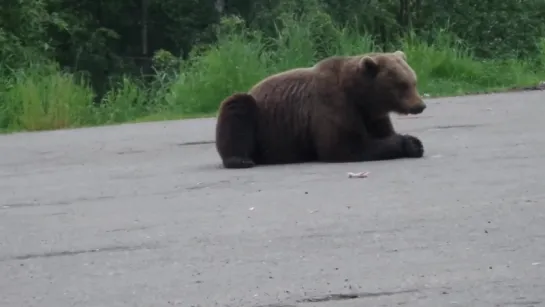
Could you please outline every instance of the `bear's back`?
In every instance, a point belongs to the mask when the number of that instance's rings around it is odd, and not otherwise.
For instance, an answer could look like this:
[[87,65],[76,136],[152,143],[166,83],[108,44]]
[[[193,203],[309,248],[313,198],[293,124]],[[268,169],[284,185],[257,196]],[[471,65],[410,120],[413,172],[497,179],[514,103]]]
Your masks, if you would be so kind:
[[258,146],[256,160],[261,163],[282,163],[286,161],[306,161],[313,152],[313,146],[311,142],[310,130],[312,111],[312,105],[315,101],[316,90],[315,73],[312,68],[297,68],[269,76],[254,86],[249,92],[255,99],[258,106],[257,132]]
[[313,126],[318,122],[324,122],[326,116],[333,115],[325,113],[331,111],[330,104],[343,103],[337,100],[337,79],[336,71],[316,66],[305,68],[297,68],[269,76],[254,86],[249,92],[255,99],[258,107],[257,131],[258,147],[257,163],[281,163],[287,161],[307,161],[315,158],[313,139]]

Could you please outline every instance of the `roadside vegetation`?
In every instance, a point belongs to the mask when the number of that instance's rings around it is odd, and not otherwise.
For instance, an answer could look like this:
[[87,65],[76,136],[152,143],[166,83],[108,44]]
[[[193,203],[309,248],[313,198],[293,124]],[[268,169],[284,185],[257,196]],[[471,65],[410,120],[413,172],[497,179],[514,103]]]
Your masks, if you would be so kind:
[[[430,1],[424,5],[418,0],[391,0],[364,4],[360,1],[284,0],[281,5],[258,6],[241,0],[235,3],[238,7],[218,7],[218,1],[183,1],[177,4],[168,0],[156,2],[146,18],[147,23],[157,22],[144,33],[137,27],[132,30],[121,22],[130,19],[120,6],[109,9],[110,18],[92,15],[92,8],[77,7],[63,6],[64,0],[19,1],[10,0],[0,6],[0,43],[4,46],[0,52],[0,131],[43,130],[143,121],[209,116],[214,115],[221,100],[235,91],[244,91],[263,77],[289,68],[312,65],[318,60],[331,55],[349,55],[373,51],[403,50],[419,76],[419,91],[429,97],[485,92],[535,85],[545,78],[545,3],[538,1],[513,2],[483,1],[480,5],[470,0],[444,5],[444,1]],[[145,53],[150,55],[144,65],[135,60],[127,61],[123,54]],[[140,1],[129,1],[136,10]]]

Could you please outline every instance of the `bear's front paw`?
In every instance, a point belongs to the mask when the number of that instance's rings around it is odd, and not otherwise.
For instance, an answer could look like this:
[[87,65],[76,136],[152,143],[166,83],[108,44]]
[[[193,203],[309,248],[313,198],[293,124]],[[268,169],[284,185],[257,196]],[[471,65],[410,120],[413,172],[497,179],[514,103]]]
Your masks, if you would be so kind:
[[406,157],[415,158],[419,158],[423,156],[424,152],[424,148],[422,142],[417,138],[413,136],[409,135],[403,135],[403,149]]

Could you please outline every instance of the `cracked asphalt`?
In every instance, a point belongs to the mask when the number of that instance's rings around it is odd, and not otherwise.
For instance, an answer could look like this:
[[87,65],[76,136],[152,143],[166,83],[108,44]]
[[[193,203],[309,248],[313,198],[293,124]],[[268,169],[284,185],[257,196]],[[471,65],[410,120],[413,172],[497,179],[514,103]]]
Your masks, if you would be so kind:
[[[429,107],[420,117],[393,117],[398,131],[418,136],[425,143],[425,158],[362,163],[282,165],[241,170],[222,170],[213,142],[215,119],[188,120],[0,136],[0,307],[228,306],[232,307],[281,306],[313,307],[408,306],[545,306],[545,135],[545,91],[428,99]],[[370,171],[369,178],[348,178],[347,172]]]

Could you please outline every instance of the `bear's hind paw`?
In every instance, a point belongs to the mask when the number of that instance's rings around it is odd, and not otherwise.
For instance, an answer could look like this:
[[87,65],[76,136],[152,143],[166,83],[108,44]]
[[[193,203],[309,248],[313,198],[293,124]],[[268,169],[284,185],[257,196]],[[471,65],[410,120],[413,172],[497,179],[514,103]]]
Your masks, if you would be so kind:
[[255,164],[252,160],[248,158],[238,157],[231,157],[223,160],[223,164],[225,168],[234,169],[250,168],[255,166]]

